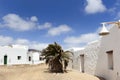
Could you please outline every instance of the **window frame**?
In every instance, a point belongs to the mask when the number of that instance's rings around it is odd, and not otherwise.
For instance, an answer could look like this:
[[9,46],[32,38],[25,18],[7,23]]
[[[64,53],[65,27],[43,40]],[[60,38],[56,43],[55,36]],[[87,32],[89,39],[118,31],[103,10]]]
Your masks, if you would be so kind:
[[114,68],[114,63],[113,54],[113,50],[108,50],[110,51],[106,51],[107,55],[108,60],[107,58],[108,62],[108,69],[113,70]]
[[21,60],[22,57],[21,56],[17,56],[17,60]]

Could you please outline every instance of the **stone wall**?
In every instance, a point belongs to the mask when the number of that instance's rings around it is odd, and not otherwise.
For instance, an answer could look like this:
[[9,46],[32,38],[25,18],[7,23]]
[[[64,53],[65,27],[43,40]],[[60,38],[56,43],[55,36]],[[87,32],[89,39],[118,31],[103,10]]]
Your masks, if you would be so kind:
[[[72,52],[74,53],[73,58],[73,63],[71,62],[70,64],[72,68],[81,72],[83,71],[82,69],[84,69],[85,74],[86,73],[94,75],[95,73],[96,66],[98,57],[98,54],[100,43],[99,41],[95,41],[88,44],[88,45],[80,50],[74,51],[73,49]],[[83,59],[85,60],[82,60],[80,56],[80,55],[84,57]]]

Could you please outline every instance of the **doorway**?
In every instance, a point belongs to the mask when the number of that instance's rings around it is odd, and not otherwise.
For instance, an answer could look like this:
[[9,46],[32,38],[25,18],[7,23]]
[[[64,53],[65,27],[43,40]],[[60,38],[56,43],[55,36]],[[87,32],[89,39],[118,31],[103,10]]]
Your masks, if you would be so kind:
[[4,58],[4,65],[7,65],[7,55],[5,55]]
[[81,56],[80,54],[81,66],[81,72],[84,73],[84,54],[82,54]]

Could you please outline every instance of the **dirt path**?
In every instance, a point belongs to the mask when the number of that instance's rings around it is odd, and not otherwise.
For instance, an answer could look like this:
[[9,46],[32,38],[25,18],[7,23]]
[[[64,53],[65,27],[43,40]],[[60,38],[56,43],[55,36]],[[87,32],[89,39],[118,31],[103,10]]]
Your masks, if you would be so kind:
[[28,65],[14,66],[0,66],[0,80],[99,80],[99,79],[91,75],[85,74],[84,72],[84,74],[74,70],[68,70],[68,73],[56,73],[58,74],[54,73],[49,73],[47,70],[47,66],[43,64],[41,65],[36,65],[32,66]]

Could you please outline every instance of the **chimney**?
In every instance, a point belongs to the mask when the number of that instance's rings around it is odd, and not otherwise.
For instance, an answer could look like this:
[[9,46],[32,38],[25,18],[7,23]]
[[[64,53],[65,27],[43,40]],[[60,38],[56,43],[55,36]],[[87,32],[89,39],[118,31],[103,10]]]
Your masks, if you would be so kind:
[[105,26],[105,23],[102,23],[102,28],[99,34],[101,36],[103,36],[109,34],[109,32]]

